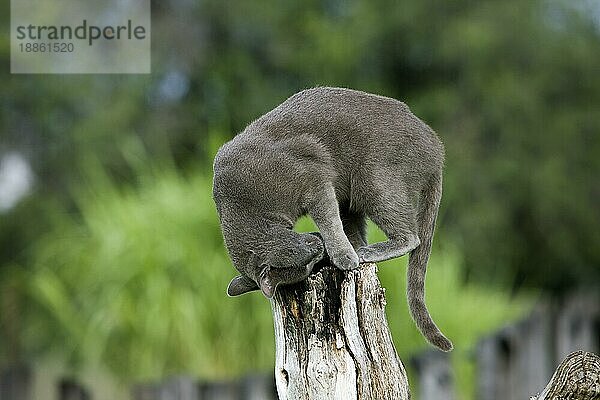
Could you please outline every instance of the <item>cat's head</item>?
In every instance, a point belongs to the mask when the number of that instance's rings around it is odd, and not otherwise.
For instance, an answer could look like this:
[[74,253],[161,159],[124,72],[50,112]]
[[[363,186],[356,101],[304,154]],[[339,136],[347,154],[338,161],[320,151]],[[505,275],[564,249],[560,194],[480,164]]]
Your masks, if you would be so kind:
[[[314,265],[324,257],[324,246],[319,233],[304,233],[294,232],[292,224],[287,224],[265,218],[246,218],[233,217],[237,221],[233,223],[227,218],[221,218],[221,222],[224,240],[230,256],[235,268],[244,275],[252,279],[267,297],[272,297],[282,278],[274,279],[273,276],[281,276],[281,274],[271,274],[270,271],[282,271],[285,276],[284,270],[305,270],[308,274]],[[254,289],[249,289],[236,294],[241,294]],[[282,283],[292,283],[288,280]]]

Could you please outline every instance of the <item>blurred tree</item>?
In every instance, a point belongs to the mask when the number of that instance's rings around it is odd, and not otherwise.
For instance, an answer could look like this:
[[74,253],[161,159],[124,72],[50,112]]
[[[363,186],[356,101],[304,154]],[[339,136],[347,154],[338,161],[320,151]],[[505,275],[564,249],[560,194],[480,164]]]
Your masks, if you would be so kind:
[[319,84],[349,86],[382,93],[404,100],[439,132],[447,146],[446,194],[439,227],[462,246],[466,260],[466,277],[486,282],[543,287],[555,290],[600,281],[600,231],[595,227],[600,217],[599,186],[595,178],[600,166],[600,136],[595,134],[600,124],[600,83],[599,22],[600,8],[593,2],[532,1],[483,2],[457,1],[443,3],[339,1],[297,3],[275,8],[261,1],[240,3],[236,8],[229,3],[206,1],[197,15],[206,25],[208,43],[197,79],[207,96],[199,104],[218,104],[205,115],[209,125],[232,136],[251,120],[300,88]]

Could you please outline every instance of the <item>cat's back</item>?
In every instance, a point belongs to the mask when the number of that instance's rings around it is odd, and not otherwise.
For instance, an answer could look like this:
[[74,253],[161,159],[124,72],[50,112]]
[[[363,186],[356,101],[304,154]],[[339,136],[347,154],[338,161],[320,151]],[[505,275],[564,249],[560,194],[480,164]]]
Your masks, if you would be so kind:
[[315,138],[336,158],[355,163],[370,157],[380,158],[384,154],[392,163],[396,157],[400,162],[406,159],[407,152],[416,157],[426,157],[437,160],[436,164],[443,164],[443,145],[433,130],[425,123],[413,114],[405,103],[395,99],[351,89],[328,87],[317,87],[296,93],[272,110],[250,124],[245,132],[251,135],[267,136],[272,140],[282,140],[307,137]]
[[404,112],[411,112],[405,104],[397,100],[352,89],[329,87],[317,87],[301,91],[291,96],[277,107],[260,117],[249,125],[250,130],[278,135],[289,135],[301,133],[310,129],[314,134],[345,130],[356,130],[365,127],[369,122],[374,123],[374,117],[381,117]]

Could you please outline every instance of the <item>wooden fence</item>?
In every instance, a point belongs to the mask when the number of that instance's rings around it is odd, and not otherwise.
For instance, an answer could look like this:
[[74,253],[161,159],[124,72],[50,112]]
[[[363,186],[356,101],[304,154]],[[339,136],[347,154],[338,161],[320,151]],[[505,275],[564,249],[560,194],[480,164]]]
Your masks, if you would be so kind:
[[[539,304],[528,317],[483,338],[478,344],[474,353],[477,375],[477,392],[475,397],[479,400],[524,400],[541,391],[548,382],[558,364],[572,351],[583,350],[598,354],[600,347],[600,296],[596,293],[579,293],[558,302],[547,302]],[[456,395],[452,381],[451,354],[430,351],[420,354],[412,360],[416,366],[419,400],[455,399]]]
[[249,376],[239,381],[208,382],[202,383],[188,377],[181,377],[171,378],[159,383],[136,385],[132,391],[132,398],[135,400],[275,400],[277,397],[273,378],[269,376],[257,375],[255,376]]
[[[547,302],[538,305],[528,317],[483,338],[474,350],[473,356],[477,365],[477,400],[520,400],[527,399],[543,389],[559,362],[570,352],[580,350],[598,353],[600,349],[600,299],[597,293],[587,294],[578,293],[560,302]],[[235,381],[209,382],[198,381],[189,377],[173,377],[160,382],[135,385],[130,392],[130,400],[273,400],[277,399],[273,376],[255,375]],[[35,373],[27,366],[17,366],[0,371],[0,400],[106,400],[95,396],[88,389],[72,379],[58,379],[48,395],[40,398],[39,389],[34,396],[32,388]],[[414,368],[418,400],[455,400],[454,373],[451,364],[451,353],[428,350],[409,360]]]
[[[136,385],[132,388],[130,396],[132,400],[277,400],[273,377],[265,375],[257,375],[249,376],[237,381],[207,382],[198,381],[188,377],[175,377],[167,379],[162,382]],[[17,366],[3,371],[0,375],[0,400],[47,400],[51,399],[64,400],[109,400],[107,399],[97,399],[85,388],[81,384],[69,379],[61,379],[51,387],[47,387],[46,392],[34,395],[32,390],[34,375],[31,369],[25,366]]]

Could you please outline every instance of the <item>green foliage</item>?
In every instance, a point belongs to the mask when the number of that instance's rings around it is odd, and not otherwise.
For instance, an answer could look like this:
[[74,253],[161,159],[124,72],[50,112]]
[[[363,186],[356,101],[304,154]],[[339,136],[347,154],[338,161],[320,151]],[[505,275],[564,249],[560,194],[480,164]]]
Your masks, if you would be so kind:
[[[465,262],[465,278],[481,282],[557,289],[600,281],[600,233],[594,222],[600,219],[600,197],[595,180],[600,164],[600,113],[600,80],[596,77],[600,66],[598,8],[595,2],[573,2],[562,0],[452,1],[441,4],[424,1],[294,1],[275,6],[265,1],[211,1],[157,4],[153,11],[153,73],[149,76],[2,76],[2,145],[22,150],[32,161],[39,179],[39,190],[69,204],[68,187],[81,183],[80,165],[91,154],[101,154],[102,165],[121,180],[135,179],[119,151],[132,137],[139,139],[154,158],[173,153],[178,166],[185,169],[199,161],[209,166],[212,144],[221,142],[243,129],[244,125],[302,88],[318,85],[347,86],[392,96],[405,101],[442,136],[447,152],[446,183],[440,227],[461,249]],[[0,236],[0,254],[15,262],[9,250],[25,228],[15,227]],[[169,97],[164,90],[171,76],[181,77],[183,97]],[[7,57],[8,46],[0,48],[0,57]],[[41,218],[40,208],[33,206],[32,213]]]
[[191,371],[209,377],[228,375],[255,368],[266,368],[272,364],[273,340],[270,312],[266,302],[257,296],[233,299],[226,298],[225,291],[228,281],[235,274],[223,249],[218,221],[210,196],[211,181],[205,176],[181,177],[166,167],[160,175],[143,175],[139,187],[119,187],[108,180],[86,187],[77,197],[78,215],[63,214],[61,223],[37,243],[35,267],[31,275],[30,293],[41,309],[36,319],[42,319],[44,324],[58,328],[51,341],[61,343],[61,351],[71,352],[75,360],[102,360],[122,377],[157,378],[169,373]]
[[[78,213],[61,213],[54,228],[37,243],[34,267],[29,278],[29,292],[36,307],[35,324],[53,327],[53,333],[44,332],[38,339],[69,353],[73,362],[87,364],[101,362],[109,366],[120,378],[136,380],[160,377],[170,373],[186,372],[208,377],[225,377],[257,369],[268,370],[272,366],[274,354],[272,323],[269,304],[259,292],[235,298],[228,298],[224,290],[235,272],[228,259],[221,239],[217,216],[212,205],[210,179],[201,173],[182,176],[168,165],[139,175],[139,185],[119,186],[96,170],[96,176],[76,194]],[[459,354],[467,351],[479,335],[518,315],[523,311],[527,301],[508,298],[505,294],[472,286],[464,287],[459,278],[460,259],[454,251],[437,251],[432,259],[428,283],[428,302],[436,320],[455,341]],[[381,264],[380,275],[387,292],[389,321],[400,354],[410,354],[427,346],[409,318],[405,298],[404,261],[394,261]],[[314,230],[311,220],[305,219],[299,222],[299,230]]]
[[[594,50],[600,43],[599,27],[575,10],[573,3],[549,2],[521,2],[520,8],[509,2],[482,2],[463,10],[462,15],[449,21],[439,53],[458,72],[454,81],[435,87],[439,95],[457,94],[450,85],[460,85],[460,95],[449,102],[430,102],[430,93],[424,93],[416,103],[425,119],[430,110],[433,124],[445,140],[447,151],[446,189],[441,227],[459,243],[465,258],[468,277],[485,282],[508,282],[517,287],[524,284],[558,290],[573,284],[599,283],[600,234],[594,222],[600,218],[599,199],[592,171],[600,170],[600,139],[594,132],[600,124],[599,113],[592,111],[600,106],[600,81],[591,70],[600,68],[600,54]],[[590,16],[599,11],[589,10]]]

